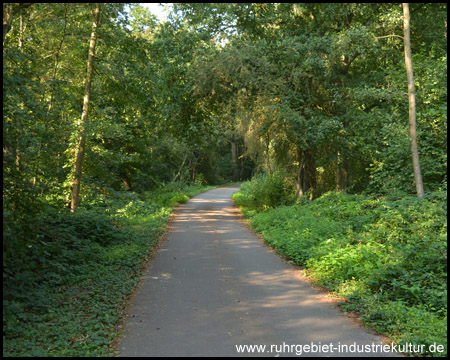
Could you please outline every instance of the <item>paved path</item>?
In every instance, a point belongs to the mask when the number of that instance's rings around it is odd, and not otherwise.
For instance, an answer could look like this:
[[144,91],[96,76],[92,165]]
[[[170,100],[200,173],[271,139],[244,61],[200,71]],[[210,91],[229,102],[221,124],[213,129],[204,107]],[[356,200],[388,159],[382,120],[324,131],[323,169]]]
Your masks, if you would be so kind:
[[[387,353],[367,353],[368,349],[381,344],[379,337],[369,334],[330,304],[323,301],[319,292],[311,288],[310,284],[300,278],[297,271],[271,251],[242,224],[231,200],[232,193],[238,190],[238,185],[211,190],[197,196],[178,208],[168,236],[150,264],[148,272],[133,305],[124,336],[118,346],[119,356],[296,356],[301,350],[300,345],[312,345],[309,354],[307,346],[303,348],[305,356],[383,356]],[[238,353],[236,345],[266,345],[265,351]],[[364,353],[342,352],[344,344],[352,351],[356,345],[365,346]]]

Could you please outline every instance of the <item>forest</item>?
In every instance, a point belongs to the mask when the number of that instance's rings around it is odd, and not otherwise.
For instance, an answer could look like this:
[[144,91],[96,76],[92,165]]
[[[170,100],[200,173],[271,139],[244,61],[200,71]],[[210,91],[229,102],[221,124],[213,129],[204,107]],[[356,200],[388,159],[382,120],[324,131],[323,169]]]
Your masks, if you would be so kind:
[[171,12],[164,22],[138,3],[3,3],[3,356],[101,356],[113,354],[114,343],[120,334],[122,314],[152,248],[163,233],[173,208],[205,189],[233,182],[243,183],[233,199],[268,244],[306,269],[316,282],[346,299],[343,310],[358,312],[368,325],[400,342],[447,344],[447,3],[437,3],[325,3],[176,3],[167,5]]

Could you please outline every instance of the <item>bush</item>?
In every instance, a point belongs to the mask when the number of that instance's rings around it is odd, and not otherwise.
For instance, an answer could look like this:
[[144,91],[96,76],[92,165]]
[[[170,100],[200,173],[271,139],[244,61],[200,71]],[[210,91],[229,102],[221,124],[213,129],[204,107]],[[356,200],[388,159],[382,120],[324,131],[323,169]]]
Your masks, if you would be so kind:
[[250,181],[242,184],[241,193],[246,193],[247,195],[245,200],[253,207],[263,210],[283,205],[293,204],[296,200],[295,189],[292,185],[288,183],[287,178],[281,172],[277,172],[272,175],[264,174],[256,176]]
[[330,192],[317,199],[300,205],[280,206],[263,211],[256,201],[250,201],[258,192],[258,187],[242,184],[240,192],[234,194],[234,199],[244,210],[244,214],[250,217],[250,225],[263,235],[265,241],[279,253],[287,256],[298,265],[302,265],[317,283],[328,288],[346,299],[342,308],[360,312],[364,321],[381,332],[388,334],[397,341],[428,345],[435,343],[446,345],[447,287],[447,224],[446,191],[441,191],[428,194],[424,199],[409,196],[373,199],[363,195],[350,195],[343,193]]
[[97,199],[92,198],[87,207],[72,213],[67,209],[48,208],[31,218],[18,218],[4,212],[4,241],[3,266],[3,356],[112,356],[110,345],[117,335],[116,326],[122,317],[121,310],[136,285],[142,268],[142,263],[164,230],[173,207],[187,198],[205,189],[200,187],[182,188],[177,186],[140,195],[129,192],[111,192],[112,197],[101,196]]

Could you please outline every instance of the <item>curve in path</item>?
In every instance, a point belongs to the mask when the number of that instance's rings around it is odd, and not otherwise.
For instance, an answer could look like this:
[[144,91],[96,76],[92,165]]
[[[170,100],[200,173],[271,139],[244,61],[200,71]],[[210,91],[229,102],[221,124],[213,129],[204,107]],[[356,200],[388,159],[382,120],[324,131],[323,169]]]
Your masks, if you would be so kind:
[[[232,193],[238,190],[239,185],[211,190],[195,197],[176,210],[168,235],[152,261],[139,292],[136,297],[125,329],[125,333],[118,346],[119,356],[297,356],[301,351],[308,356],[386,356],[393,354],[369,351],[381,349],[381,338],[367,332],[333,306],[321,300],[321,294],[307,282],[299,278],[299,272],[271,251],[243,225],[231,199]],[[261,345],[260,352],[238,352],[237,345]],[[357,352],[357,345],[362,352]]]

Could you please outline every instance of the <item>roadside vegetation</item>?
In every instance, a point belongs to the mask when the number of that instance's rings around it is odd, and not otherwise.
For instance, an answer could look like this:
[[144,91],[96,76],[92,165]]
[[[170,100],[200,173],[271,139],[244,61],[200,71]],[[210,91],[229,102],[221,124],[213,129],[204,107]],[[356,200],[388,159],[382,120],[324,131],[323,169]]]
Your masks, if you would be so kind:
[[111,192],[108,196],[96,195],[89,199],[84,199],[86,205],[75,213],[52,207],[47,208],[34,217],[27,217],[15,224],[7,223],[3,230],[4,242],[11,245],[3,249],[3,356],[111,356],[113,350],[110,345],[119,334],[118,326],[123,316],[122,312],[139,279],[144,262],[151,254],[151,248],[158,242],[166,227],[173,208],[193,196],[211,187],[197,185],[183,186],[176,184],[162,189],[140,194],[129,192]]
[[136,284],[141,262],[163,230],[172,208],[202,186],[247,181],[235,198],[265,240],[306,269],[319,283],[348,298],[342,308],[359,311],[366,322],[402,341],[440,342],[446,332],[446,259],[447,109],[447,3],[326,3],[169,3],[167,20],[160,20],[140,3],[3,3],[3,356],[77,356],[106,355],[122,303]]
[[[241,186],[241,190],[233,195],[234,200],[248,218],[251,226],[263,236],[265,242],[294,263],[304,267],[306,274],[312,277],[315,283],[330,290],[333,294],[346,300],[339,305],[343,311],[356,311],[365,324],[382,334],[386,334],[399,344],[409,343],[429,346],[435,344],[447,345],[447,197],[446,188],[430,193],[422,199],[404,194],[380,197],[342,192],[329,192],[314,201],[296,201],[294,189],[277,177],[265,176],[257,177]],[[422,355],[446,356],[446,352]]]

